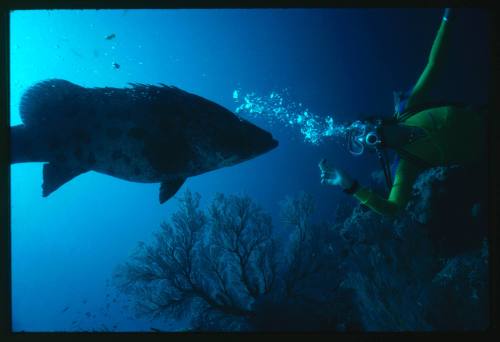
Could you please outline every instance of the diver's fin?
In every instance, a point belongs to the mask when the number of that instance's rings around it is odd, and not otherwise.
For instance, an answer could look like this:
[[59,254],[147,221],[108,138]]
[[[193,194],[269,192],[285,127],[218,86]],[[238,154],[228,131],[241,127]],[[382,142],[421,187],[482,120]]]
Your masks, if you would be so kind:
[[160,200],[160,204],[162,204],[172,197],[178,191],[185,181],[185,178],[178,178],[180,179],[166,181],[162,182],[160,188],[160,194],[159,198]]
[[69,168],[65,165],[54,163],[47,163],[43,165],[43,178],[42,193],[43,197],[46,197],[67,182],[79,175],[89,170],[73,169]]
[[12,164],[16,163],[33,162],[48,162],[47,158],[43,158],[43,148],[38,144],[37,144],[31,131],[23,124],[19,125],[13,126],[10,127],[11,149],[11,156],[10,163]]

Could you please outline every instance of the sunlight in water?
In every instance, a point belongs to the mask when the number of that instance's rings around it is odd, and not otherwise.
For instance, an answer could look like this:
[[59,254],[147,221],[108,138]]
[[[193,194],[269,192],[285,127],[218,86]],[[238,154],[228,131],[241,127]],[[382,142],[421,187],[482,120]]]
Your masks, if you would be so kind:
[[254,92],[243,94],[240,89],[233,90],[233,99],[238,106],[235,110],[237,114],[263,118],[271,125],[278,123],[290,128],[297,130],[301,133],[305,142],[317,145],[321,144],[325,138],[330,137],[342,136],[345,132],[346,126],[334,121],[333,117],[329,115],[322,117],[311,112],[300,103],[289,100],[287,88],[280,92],[273,91],[267,95],[260,95]]

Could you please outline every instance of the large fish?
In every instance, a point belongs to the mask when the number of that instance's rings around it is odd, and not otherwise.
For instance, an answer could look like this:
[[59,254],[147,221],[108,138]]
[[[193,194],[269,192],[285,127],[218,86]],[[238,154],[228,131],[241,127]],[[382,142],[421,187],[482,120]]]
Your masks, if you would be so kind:
[[233,165],[251,159],[276,147],[278,143],[270,134],[214,102],[172,86],[133,84],[126,88],[86,88],[64,80],[54,79],[37,83],[26,91],[21,99],[20,112],[23,124],[11,128],[11,163],[34,162],[46,162],[43,166],[43,197],[47,196],[74,177],[91,170],[133,182],[160,183],[160,203],[164,202],[175,194],[187,178],[220,168]]

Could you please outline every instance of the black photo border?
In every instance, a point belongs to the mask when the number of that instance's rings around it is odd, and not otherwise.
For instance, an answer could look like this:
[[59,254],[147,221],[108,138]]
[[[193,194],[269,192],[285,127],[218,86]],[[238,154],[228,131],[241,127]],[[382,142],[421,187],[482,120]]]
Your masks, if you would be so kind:
[[[53,341],[60,340],[89,339],[113,339],[136,338],[142,340],[150,339],[233,338],[241,339],[282,338],[297,337],[301,339],[320,338],[354,341],[374,340],[378,341],[410,339],[420,340],[435,339],[442,341],[449,339],[455,341],[492,340],[499,335],[498,314],[498,244],[498,175],[500,171],[498,167],[499,118],[500,114],[498,78],[498,14],[493,1],[419,1],[415,0],[385,1],[352,0],[348,1],[286,0],[223,1],[219,0],[167,0],[163,1],[139,0],[4,0],[0,2],[0,176],[0,323],[0,341],[11,340],[38,340],[42,338]],[[434,8],[457,7],[484,8],[491,14],[491,52],[492,73],[490,88],[491,105],[494,111],[488,124],[489,186],[489,202],[490,300],[490,327],[484,332],[431,332],[379,333],[375,332],[357,333],[321,333],[317,332],[303,333],[209,333],[159,333],[149,332],[127,333],[96,333],[92,332],[36,333],[12,332],[11,287],[10,175],[9,135],[10,131],[10,11],[29,9],[120,9],[231,8],[315,8],[331,7],[336,8],[409,7],[413,8],[430,7]]]

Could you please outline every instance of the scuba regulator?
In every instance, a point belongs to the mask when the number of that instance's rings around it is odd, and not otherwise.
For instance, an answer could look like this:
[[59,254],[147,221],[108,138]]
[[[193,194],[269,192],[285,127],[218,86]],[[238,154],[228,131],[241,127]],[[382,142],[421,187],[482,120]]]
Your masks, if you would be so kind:
[[354,155],[359,155],[363,154],[366,147],[370,150],[375,150],[382,146],[381,130],[382,120],[377,120],[375,123],[358,121],[353,122],[346,130],[347,136],[347,142],[348,148],[350,153]]
[[381,164],[388,188],[390,189],[392,185],[391,174],[388,156],[385,148],[383,136],[383,119],[378,119],[373,122],[371,121],[362,121],[358,120],[352,123],[346,130],[347,145],[350,153],[356,156],[362,155],[366,149],[371,152],[375,151]]

